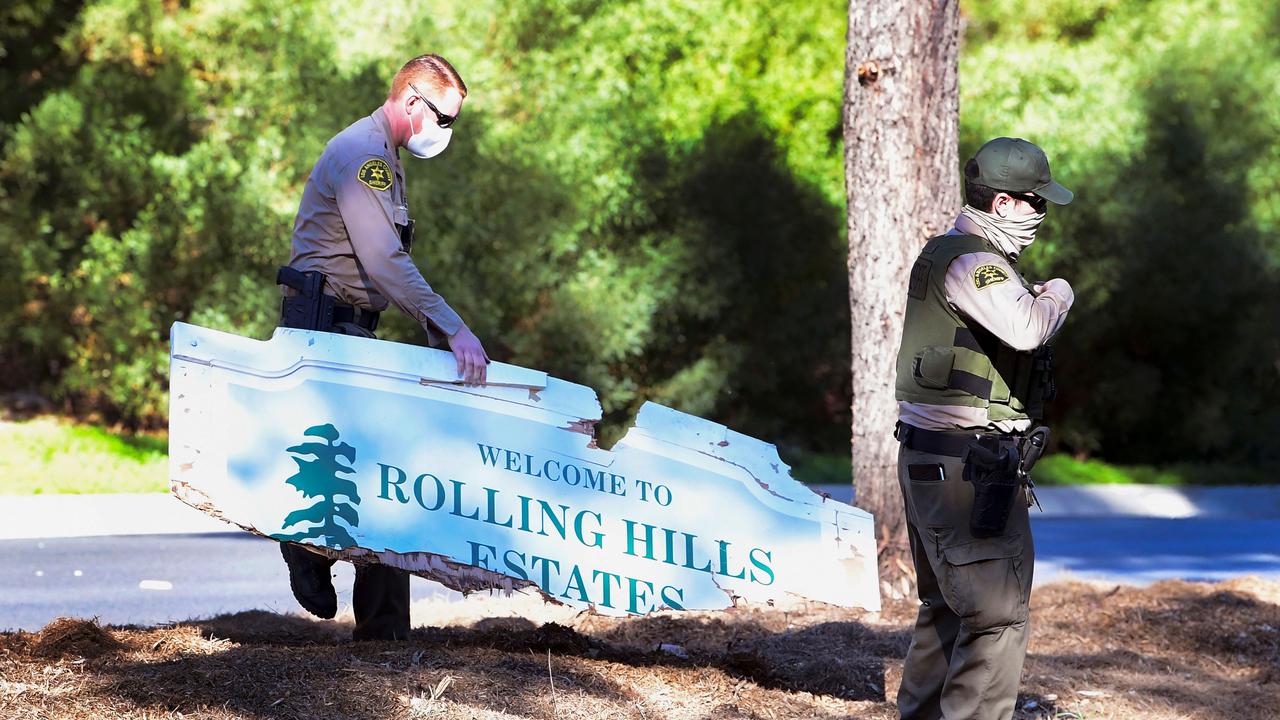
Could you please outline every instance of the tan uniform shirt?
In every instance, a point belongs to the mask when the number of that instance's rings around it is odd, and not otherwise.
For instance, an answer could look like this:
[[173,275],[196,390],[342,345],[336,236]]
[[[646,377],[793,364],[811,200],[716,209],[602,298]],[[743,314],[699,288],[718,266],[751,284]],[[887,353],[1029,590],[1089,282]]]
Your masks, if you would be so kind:
[[433,346],[465,326],[461,318],[428,284],[401,243],[399,225],[407,225],[409,218],[403,171],[395,145],[390,141],[389,124],[381,108],[352,124],[331,139],[307,180],[293,230],[290,266],[301,271],[321,271],[326,277],[326,291],[340,302],[375,311],[385,310],[390,303],[418,321],[426,331]]
[[[948,267],[945,281],[946,299],[962,316],[977,323],[1015,350],[1031,351],[1048,342],[1061,327],[1074,300],[1073,290],[1065,280],[1057,279],[1045,283],[1039,296],[1029,292],[1018,280],[1020,274],[1003,256],[987,251],[957,256]],[[992,429],[1004,432],[1018,432],[1029,428],[1030,420],[992,422],[984,408],[899,402],[899,420],[928,430]],[[974,281],[975,273],[983,265],[993,265],[1003,270],[1008,279],[979,288]]]

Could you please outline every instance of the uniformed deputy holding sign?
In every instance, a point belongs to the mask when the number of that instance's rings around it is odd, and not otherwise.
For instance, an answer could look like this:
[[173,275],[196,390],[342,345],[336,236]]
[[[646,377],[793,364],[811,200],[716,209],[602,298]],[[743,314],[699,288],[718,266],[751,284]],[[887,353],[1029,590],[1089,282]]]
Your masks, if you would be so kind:
[[[403,170],[397,150],[402,146],[417,158],[433,158],[446,149],[468,89],[457,72],[443,57],[428,53],[407,62],[394,77],[385,103],[370,115],[352,124],[331,139],[308,179],[295,222],[289,266],[280,272],[279,281],[286,286],[281,326],[373,337],[379,313],[391,303],[420,323],[434,346],[447,337],[461,374],[473,383],[483,382],[488,359],[478,339],[443,298],[430,287],[410,257],[415,222],[410,217]],[[409,631],[409,587],[407,574],[381,565],[358,568],[353,593],[356,639],[404,639]],[[321,617],[334,617],[337,602],[328,571],[333,562],[288,543],[280,545],[290,569],[291,586],[302,607]]]
[[1073,193],[1051,179],[1047,158],[1038,147],[1022,139],[997,138],[984,145],[965,167],[965,205],[950,233],[929,240],[912,270],[897,375],[899,470],[921,605],[897,700],[903,719],[958,718],[1004,720],[1012,714],[1028,638],[1028,610],[1034,555],[1026,501],[1033,498],[1027,473],[1047,439],[1047,428],[1031,429],[1053,394],[1048,340],[1061,328],[1074,298],[1070,285],[1062,278],[1032,285],[1017,270],[1018,256],[1033,240],[1048,203],[1069,204]]

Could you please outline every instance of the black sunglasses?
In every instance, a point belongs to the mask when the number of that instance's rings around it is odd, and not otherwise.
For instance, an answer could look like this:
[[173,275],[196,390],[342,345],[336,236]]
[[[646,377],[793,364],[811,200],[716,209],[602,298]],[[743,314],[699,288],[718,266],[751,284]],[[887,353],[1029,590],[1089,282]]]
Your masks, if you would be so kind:
[[1044,212],[1047,206],[1048,201],[1040,196],[1033,194],[1025,194],[1003,191],[1002,192],[1012,198],[1024,201],[1032,207],[1037,213]]
[[411,83],[409,83],[410,87],[414,90],[418,97],[424,101],[428,107],[435,115],[437,119],[437,125],[442,128],[448,128],[457,120],[457,116],[453,116],[442,113],[426,96]]

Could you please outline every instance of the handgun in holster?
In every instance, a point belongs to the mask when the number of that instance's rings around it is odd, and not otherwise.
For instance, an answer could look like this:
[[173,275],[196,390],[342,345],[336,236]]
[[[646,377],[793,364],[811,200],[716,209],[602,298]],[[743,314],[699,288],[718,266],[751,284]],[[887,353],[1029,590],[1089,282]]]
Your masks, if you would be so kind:
[[999,536],[1004,532],[1016,494],[1021,486],[1021,457],[1017,444],[1010,441],[1009,436],[987,434],[978,436],[968,444],[962,459],[963,467],[962,478],[973,486],[974,496],[969,520],[970,532],[974,538],[986,538]]
[[317,271],[301,271],[285,266],[278,269],[276,280],[277,284],[284,285],[297,291],[296,295],[282,298],[280,326],[301,329],[327,331],[332,327],[333,322],[335,299],[324,293],[325,276]]
[[1035,486],[1030,473],[1046,448],[1050,437],[1050,429],[1045,426],[1039,426],[1027,434],[1023,440],[1021,452],[1021,460],[1018,471],[1019,476],[1026,489],[1028,506],[1033,504],[1043,512],[1034,490]]

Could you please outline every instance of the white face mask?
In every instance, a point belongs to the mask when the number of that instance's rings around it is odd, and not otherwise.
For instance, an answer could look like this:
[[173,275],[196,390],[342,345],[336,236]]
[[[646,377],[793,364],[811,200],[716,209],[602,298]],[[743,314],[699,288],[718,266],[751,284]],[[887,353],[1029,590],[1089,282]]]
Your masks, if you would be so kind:
[[[412,134],[405,144],[406,149],[414,156],[421,159],[428,159],[436,156],[443,152],[449,144],[452,133],[452,128],[441,128],[434,120],[425,103],[420,103],[423,117],[423,126],[421,130]],[[411,130],[414,122],[412,114],[410,114]]]
[[967,218],[981,229],[983,234],[1012,259],[1016,259],[1022,250],[1033,242],[1038,228],[1047,215],[1043,212],[1028,216],[1015,218],[1006,218],[965,205],[962,209],[961,216]]

